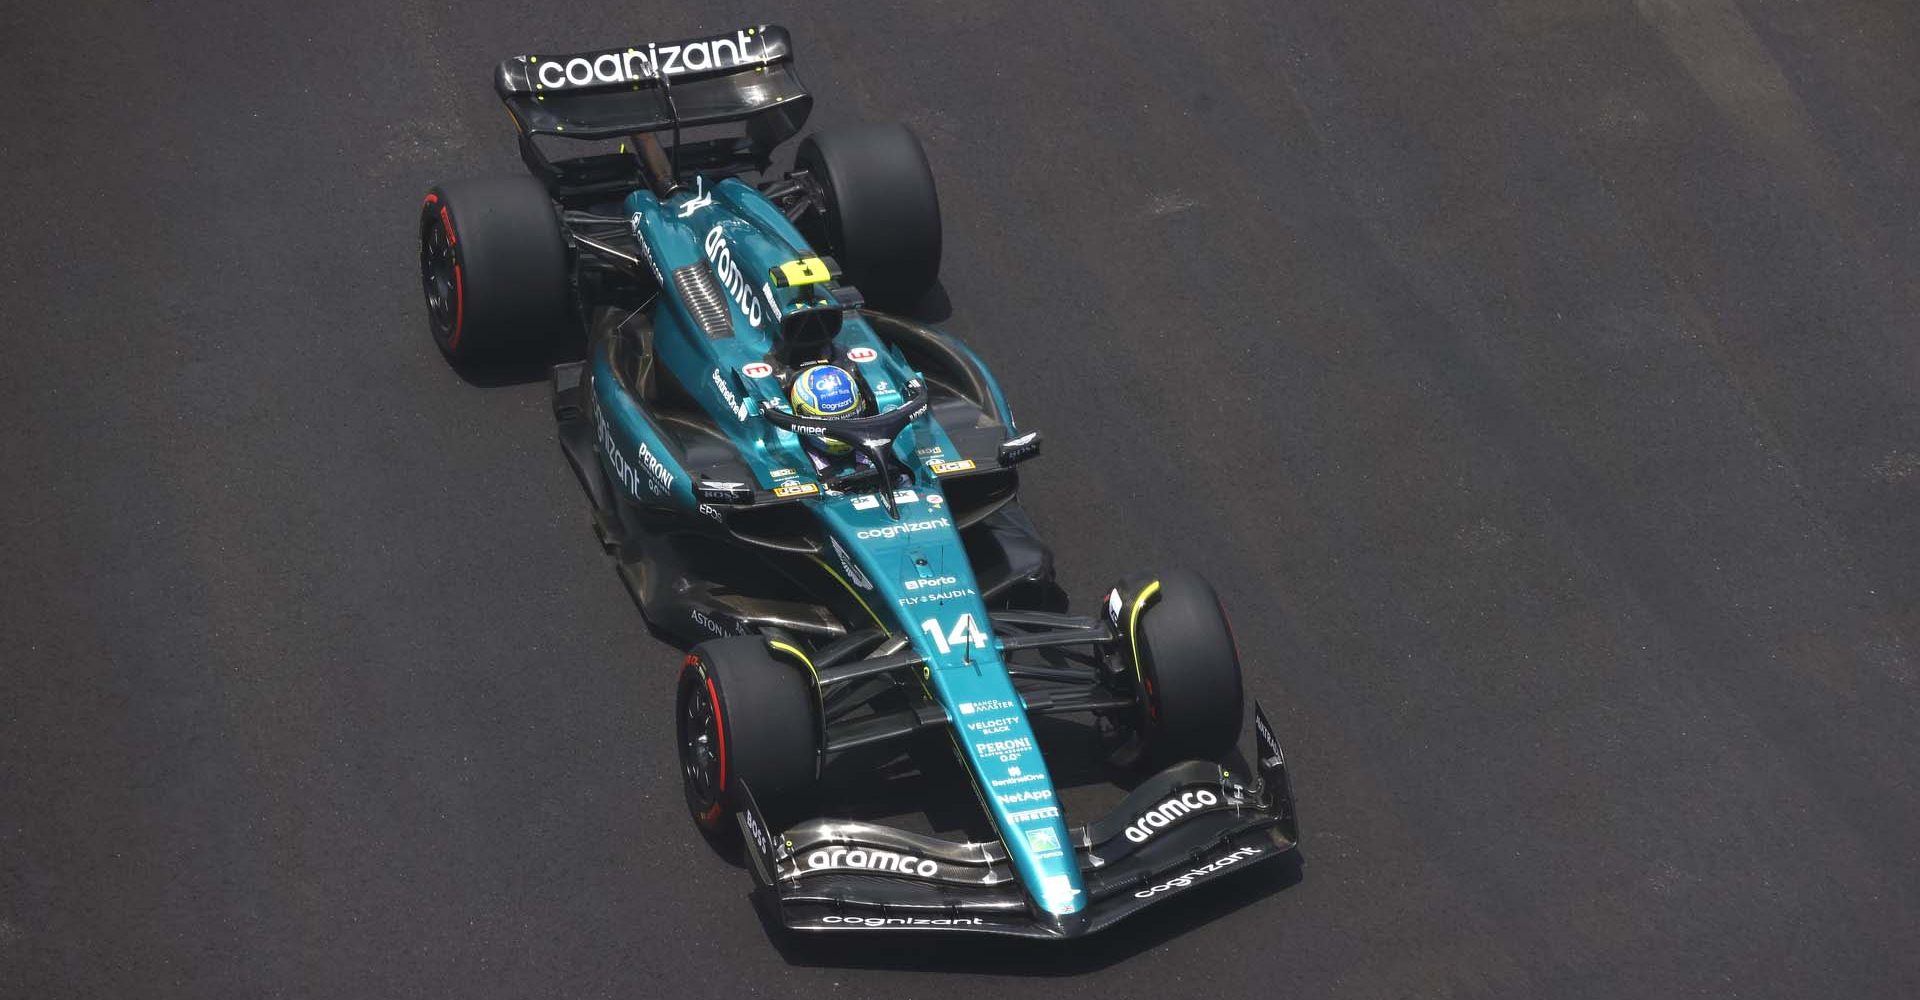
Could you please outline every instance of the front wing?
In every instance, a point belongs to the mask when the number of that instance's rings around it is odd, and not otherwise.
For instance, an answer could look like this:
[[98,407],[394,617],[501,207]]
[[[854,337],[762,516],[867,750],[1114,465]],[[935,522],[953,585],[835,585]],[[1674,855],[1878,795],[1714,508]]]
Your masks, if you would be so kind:
[[954,842],[866,822],[811,820],[776,836],[767,829],[746,788],[738,813],[756,883],[755,898],[777,924],[794,931],[821,932],[885,929],[1062,939],[1094,934],[1141,910],[1235,870],[1289,854],[1297,846],[1298,828],[1286,765],[1261,709],[1255,707],[1255,725],[1260,757],[1258,778],[1247,782],[1214,763],[1194,760],[1172,766],[1142,783],[1102,819],[1068,831],[1089,899],[1079,912],[1059,917],[1031,903],[1000,842]]

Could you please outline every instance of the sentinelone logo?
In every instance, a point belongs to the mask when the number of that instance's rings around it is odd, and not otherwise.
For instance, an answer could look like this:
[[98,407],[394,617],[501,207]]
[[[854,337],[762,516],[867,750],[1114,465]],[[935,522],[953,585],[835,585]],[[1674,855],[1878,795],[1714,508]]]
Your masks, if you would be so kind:
[[538,62],[532,68],[536,83],[550,91],[624,83],[703,70],[720,70],[767,61],[765,35],[741,30],[732,38],[723,37],[672,44],[648,44],[646,51],[631,49],[575,57],[563,63],[557,60]]

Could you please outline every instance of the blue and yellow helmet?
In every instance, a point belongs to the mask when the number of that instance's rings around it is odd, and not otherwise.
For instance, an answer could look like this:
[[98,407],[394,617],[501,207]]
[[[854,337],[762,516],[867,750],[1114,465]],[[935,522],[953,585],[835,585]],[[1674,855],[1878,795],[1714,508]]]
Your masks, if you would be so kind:
[[[863,397],[851,373],[833,364],[819,364],[804,369],[794,378],[789,396],[793,411],[799,415],[818,418],[844,418],[858,415],[864,407]],[[831,455],[844,455],[852,449],[848,444],[832,439],[809,439]]]

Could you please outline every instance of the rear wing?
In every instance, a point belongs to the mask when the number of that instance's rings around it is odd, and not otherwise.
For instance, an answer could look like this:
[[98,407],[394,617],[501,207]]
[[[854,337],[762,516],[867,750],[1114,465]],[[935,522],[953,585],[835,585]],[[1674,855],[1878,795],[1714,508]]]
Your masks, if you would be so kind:
[[495,87],[522,132],[586,139],[618,138],[681,126],[690,127],[765,119],[779,142],[797,132],[811,108],[811,98],[794,72],[792,43],[784,27],[762,25],[718,36],[562,55],[520,55],[501,61],[495,73]]
[[[795,72],[791,39],[783,26],[761,25],[714,36],[560,55],[520,55],[503,60],[495,70],[495,87],[518,128],[523,161],[560,197],[613,190],[636,181],[634,160],[597,156],[551,162],[532,141],[536,135],[585,140],[636,139],[659,148],[654,133],[671,132],[671,177],[658,179],[670,185],[686,170],[765,169],[772,148],[799,132],[811,111],[812,99]],[[681,143],[681,130],[740,124],[742,130],[712,129],[731,136]]]

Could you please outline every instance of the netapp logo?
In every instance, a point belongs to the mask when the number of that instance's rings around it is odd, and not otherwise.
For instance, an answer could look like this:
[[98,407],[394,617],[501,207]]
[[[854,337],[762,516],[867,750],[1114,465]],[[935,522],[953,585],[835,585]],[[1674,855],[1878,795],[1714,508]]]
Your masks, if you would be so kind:
[[1051,790],[1043,789],[1031,789],[1019,792],[996,795],[997,800],[1003,805],[1015,805],[1029,802],[1050,801],[1054,798]]
[[814,851],[806,856],[808,870],[851,869],[892,872],[930,878],[939,875],[939,866],[932,860],[878,849],[848,848],[836,847]]
[[1140,819],[1126,828],[1125,833],[1128,840],[1136,844],[1147,842],[1156,831],[1169,825],[1188,814],[1219,803],[1219,797],[1209,790],[1201,789],[1187,792],[1169,799],[1142,815]]
[[965,918],[871,917],[829,915],[822,918],[822,923],[831,925],[840,924],[878,928],[895,926],[910,927],[985,926],[985,921],[979,917]]
[[1190,886],[1197,880],[1246,858],[1253,857],[1263,853],[1259,848],[1246,847],[1221,857],[1210,863],[1190,871],[1160,884],[1134,893],[1134,897],[1145,899],[1168,890]]
[[950,521],[944,517],[916,522],[907,522],[859,531],[856,536],[861,539],[892,539],[899,535],[950,527]]
[[708,233],[704,242],[704,249],[723,287],[733,300],[739,312],[756,328],[762,323],[761,303],[754,295],[744,276],[735,263],[721,227],[716,225]]
[[764,37],[741,30],[732,38],[723,37],[673,44],[658,45],[649,43],[645,52],[635,49],[573,58],[565,62],[553,61],[538,63],[533,75],[542,88],[557,90],[624,83],[703,70],[722,70],[766,60]]

